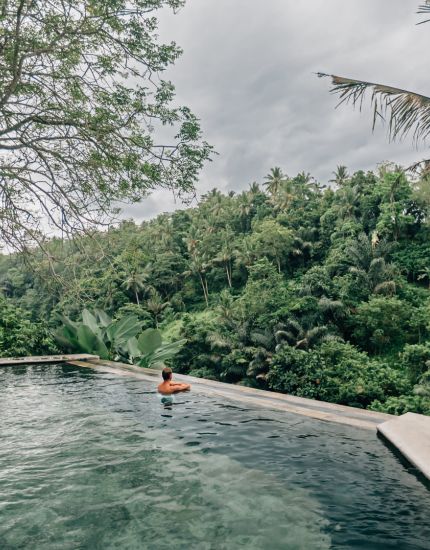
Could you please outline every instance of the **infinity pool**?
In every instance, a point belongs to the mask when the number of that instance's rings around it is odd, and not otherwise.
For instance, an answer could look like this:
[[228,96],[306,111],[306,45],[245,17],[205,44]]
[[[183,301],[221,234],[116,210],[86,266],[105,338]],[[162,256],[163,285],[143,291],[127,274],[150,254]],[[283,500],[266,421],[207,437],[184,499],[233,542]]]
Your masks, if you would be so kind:
[[3,368],[0,372],[0,549],[122,549],[182,549],[186,550],[281,549],[430,549],[430,491],[372,432],[321,422],[289,414],[248,408],[196,392],[176,397],[173,405],[163,406],[149,382],[65,366]]

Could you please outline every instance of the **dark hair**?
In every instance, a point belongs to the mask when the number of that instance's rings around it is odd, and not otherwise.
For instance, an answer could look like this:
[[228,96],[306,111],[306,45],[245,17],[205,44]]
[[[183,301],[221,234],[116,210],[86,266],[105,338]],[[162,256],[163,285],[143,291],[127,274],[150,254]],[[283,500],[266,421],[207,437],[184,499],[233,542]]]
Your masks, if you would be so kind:
[[169,380],[172,374],[172,369],[169,367],[165,367],[164,369],[163,367],[162,374],[163,380],[165,381]]

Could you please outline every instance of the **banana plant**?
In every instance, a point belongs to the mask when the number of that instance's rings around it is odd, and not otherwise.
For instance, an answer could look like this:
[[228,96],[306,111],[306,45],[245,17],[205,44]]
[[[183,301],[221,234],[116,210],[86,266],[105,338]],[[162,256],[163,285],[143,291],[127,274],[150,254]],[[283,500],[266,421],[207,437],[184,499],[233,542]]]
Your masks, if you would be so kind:
[[96,309],[93,313],[84,308],[81,322],[75,322],[64,316],[60,316],[63,325],[54,335],[58,343],[62,346],[73,351],[95,354],[104,359],[122,360],[131,363],[136,363],[140,366],[150,368],[172,358],[182,347],[187,340],[181,340],[173,343],[163,344],[160,331],[156,329],[148,329],[141,332],[142,324],[135,315],[128,315],[118,320],[112,320],[104,311]]

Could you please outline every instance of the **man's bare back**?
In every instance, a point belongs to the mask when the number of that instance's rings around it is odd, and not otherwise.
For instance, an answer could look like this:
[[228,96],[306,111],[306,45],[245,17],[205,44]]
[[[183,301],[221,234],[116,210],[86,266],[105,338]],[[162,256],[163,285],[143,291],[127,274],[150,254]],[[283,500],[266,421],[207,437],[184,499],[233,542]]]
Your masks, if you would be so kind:
[[172,382],[172,378],[173,374],[171,369],[169,367],[165,367],[162,372],[163,382],[157,386],[158,392],[163,395],[171,395],[183,391],[187,391],[191,389],[191,387],[189,384],[179,383]]

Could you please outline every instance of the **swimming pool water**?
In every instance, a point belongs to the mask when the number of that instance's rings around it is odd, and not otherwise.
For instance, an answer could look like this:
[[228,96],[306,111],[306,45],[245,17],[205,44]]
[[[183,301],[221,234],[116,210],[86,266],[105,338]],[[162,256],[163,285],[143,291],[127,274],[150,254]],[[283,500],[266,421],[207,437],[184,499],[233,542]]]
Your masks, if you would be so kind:
[[430,549],[430,491],[373,432],[318,421],[289,414],[243,406],[195,391],[175,397],[173,405],[162,405],[151,383],[69,366],[6,367],[0,371],[0,549],[178,549],[227,550],[240,548],[253,549]]

